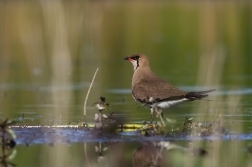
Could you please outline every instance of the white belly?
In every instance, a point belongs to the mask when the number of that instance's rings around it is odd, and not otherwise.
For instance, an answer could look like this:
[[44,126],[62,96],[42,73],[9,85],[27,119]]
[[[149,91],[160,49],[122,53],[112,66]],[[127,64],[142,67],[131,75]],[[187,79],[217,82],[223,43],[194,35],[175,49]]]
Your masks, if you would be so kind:
[[183,99],[170,101],[166,101],[160,102],[155,104],[155,107],[159,107],[163,109],[169,108],[176,105],[180,104],[186,101],[188,101],[188,99],[184,98]]

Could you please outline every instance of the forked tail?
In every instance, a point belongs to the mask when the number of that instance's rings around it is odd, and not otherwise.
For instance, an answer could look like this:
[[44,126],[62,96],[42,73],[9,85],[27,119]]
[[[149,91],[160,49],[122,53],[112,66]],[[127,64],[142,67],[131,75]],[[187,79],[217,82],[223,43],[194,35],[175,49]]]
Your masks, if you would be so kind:
[[194,92],[190,92],[185,95],[185,99],[186,98],[190,100],[198,100],[206,97],[208,96],[207,92],[208,93],[216,90],[214,89],[210,90],[202,91]]

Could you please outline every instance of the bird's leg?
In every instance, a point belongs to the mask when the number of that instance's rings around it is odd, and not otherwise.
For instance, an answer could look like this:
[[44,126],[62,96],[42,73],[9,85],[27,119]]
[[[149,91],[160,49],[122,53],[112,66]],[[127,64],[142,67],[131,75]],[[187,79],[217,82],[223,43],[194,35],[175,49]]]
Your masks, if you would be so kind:
[[154,110],[153,107],[150,107],[151,113],[150,112],[151,118],[151,122],[150,122],[152,125],[153,121],[153,114]]
[[160,107],[156,107],[154,108],[158,116],[159,116],[162,123],[164,127],[166,126],[163,120],[163,113],[161,108]]

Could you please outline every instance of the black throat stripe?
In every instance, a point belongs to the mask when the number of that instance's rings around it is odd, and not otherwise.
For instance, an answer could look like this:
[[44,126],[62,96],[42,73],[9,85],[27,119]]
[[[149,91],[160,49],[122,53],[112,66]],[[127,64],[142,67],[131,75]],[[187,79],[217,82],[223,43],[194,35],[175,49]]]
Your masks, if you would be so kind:
[[137,66],[135,70],[139,67],[139,60],[137,58],[136,62],[137,60]]

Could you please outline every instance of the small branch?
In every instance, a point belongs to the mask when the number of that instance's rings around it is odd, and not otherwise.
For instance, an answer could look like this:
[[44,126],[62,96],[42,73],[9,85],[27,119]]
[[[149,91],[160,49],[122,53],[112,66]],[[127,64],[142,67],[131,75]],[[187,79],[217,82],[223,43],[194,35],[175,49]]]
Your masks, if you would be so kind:
[[86,143],[84,143],[84,151],[85,157],[87,161],[88,167],[91,167],[89,159],[87,154],[87,150]]
[[98,67],[95,72],[90,85],[85,99],[84,104],[84,118],[86,118],[86,105],[89,94],[92,86],[97,73],[99,69]]

